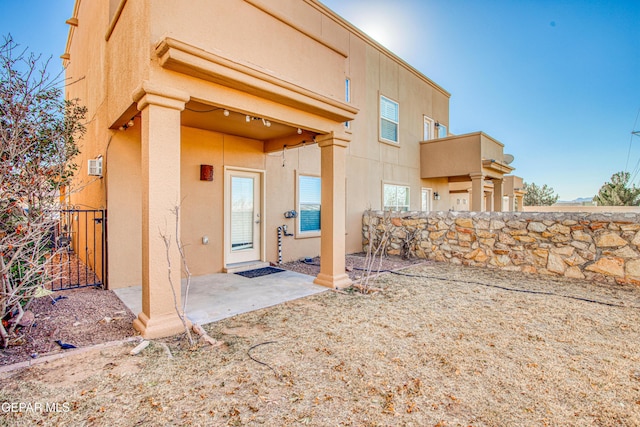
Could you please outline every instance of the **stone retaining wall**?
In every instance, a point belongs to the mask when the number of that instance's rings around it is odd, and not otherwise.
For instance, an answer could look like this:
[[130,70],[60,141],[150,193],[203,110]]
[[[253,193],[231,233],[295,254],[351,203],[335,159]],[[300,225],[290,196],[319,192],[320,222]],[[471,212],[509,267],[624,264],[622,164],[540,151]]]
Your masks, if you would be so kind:
[[380,211],[366,211],[363,217],[363,241],[364,251],[369,247],[369,230],[376,230],[376,240],[387,230],[391,239],[386,247],[388,255],[405,255],[458,264],[532,273],[555,275],[611,283],[631,283],[640,286],[640,213],[565,213],[495,212],[424,212],[384,213]]

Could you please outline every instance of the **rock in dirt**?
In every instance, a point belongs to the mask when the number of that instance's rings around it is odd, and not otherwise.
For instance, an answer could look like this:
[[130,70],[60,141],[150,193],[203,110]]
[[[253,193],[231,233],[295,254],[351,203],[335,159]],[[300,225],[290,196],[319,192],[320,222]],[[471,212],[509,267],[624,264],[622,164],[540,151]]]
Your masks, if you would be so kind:
[[130,355],[137,355],[140,353],[149,346],[150,342],[146,340],[145,340],[140,343],[140,344],[130,351]]

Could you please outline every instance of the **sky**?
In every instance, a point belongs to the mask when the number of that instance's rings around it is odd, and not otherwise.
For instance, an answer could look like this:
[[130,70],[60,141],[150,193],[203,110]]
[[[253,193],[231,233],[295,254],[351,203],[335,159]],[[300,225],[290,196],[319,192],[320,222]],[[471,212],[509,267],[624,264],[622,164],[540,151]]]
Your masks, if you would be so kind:
[[[550,185],[563,201],[594,196],[602,185],[617,171],[630,171],[635,185],[640,185],[640,136],[633,136],[631,131],[640,131],[640,0],[597,1],[593,0],[320,0],[327,6],[378,41],[412,66],[451,93],[449,132],[456,134],[483,131],[505,145],[505,152],[514,155],[515,174],[524,178],[525,182]],[[68,30],[65,20],[72,16],[74,0],[0,0],[0,35],[5,36],[10,33],[16,42],[33,52],[53,57],[52,66],[61,67],[59,56],[64,52]]]

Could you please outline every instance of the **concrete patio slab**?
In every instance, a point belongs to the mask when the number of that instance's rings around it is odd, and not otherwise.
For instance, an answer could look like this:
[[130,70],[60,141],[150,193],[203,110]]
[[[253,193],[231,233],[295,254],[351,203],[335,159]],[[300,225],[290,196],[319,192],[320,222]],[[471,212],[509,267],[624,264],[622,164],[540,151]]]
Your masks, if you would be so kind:
[[[291,271],[285,271],[255,278],[247,278],[237,274],[222,273],[191,278],[187,310],[187,317],[193,322],[199,324],[205,324],[231,317],[235,315],[268,307],[328,290],[328,288],[313,283],[314,277]],[[115,289],[115,293],[132,312],[137,315],[142,310],[142,286]],[[182,280],[182,301],[184,302],[186,287],[186,279]]]

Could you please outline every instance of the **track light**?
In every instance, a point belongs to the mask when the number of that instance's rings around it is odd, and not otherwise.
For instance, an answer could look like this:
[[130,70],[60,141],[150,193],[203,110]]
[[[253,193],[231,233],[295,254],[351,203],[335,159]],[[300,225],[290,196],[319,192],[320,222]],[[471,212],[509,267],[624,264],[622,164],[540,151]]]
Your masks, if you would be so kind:
[[228,117],[230,114],[229,110],[225,109],[224,109],[223,113],[225,117]]
[[127,123],[127,127],[130,127],[134,126],[135,122],[134,124],[134,120],[133,118]]
[[246,122],[250,122],[251,121],[251,117],[248,115],[246,115]]
[[297,129],[297,133],[298,135],[302,134],[302,129],[300,128]]

